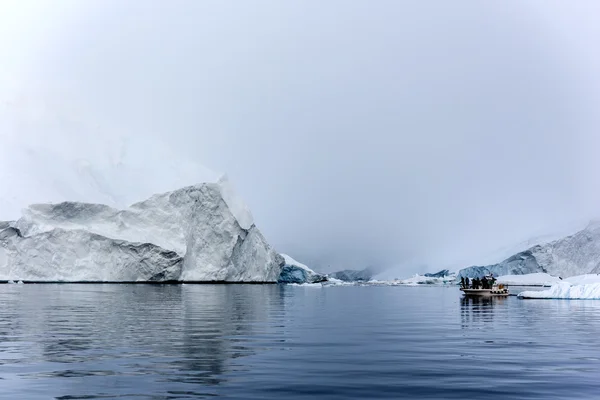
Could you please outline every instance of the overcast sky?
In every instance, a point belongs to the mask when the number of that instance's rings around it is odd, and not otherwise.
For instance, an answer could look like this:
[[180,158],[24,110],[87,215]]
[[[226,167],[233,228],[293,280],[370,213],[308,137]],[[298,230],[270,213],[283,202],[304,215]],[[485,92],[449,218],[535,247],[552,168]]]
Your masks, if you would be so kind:
[[[276,248],[323,270],[370,265],[394,267],[401,274],[477,262],[486,254],[541,233],[558,230],[572,222],[600,215],[600,112],[600,5],[595,1],[312,1],[162,1],[138,0],[38,1],[6,0],[0,4],[0,88],[6,104],[26,94],[31,102],[42,101],[61,118],[75,118],[82,127],[77,136],[109,137],[117,132],[137,144],[158,140],[183,163],[195,162],[228,174],[252,210],[257,224]],[[9,142],[8,128],[0,132],[5,159],[27,140],[42,143],[58,141],[65,153],[94,153],[87,140],[72,141],[56,126],[47,131],[38,123],[35,134],[23,127]],[[12,177],[40,175],[49,186],[62,179],[25,162],[10,162]],[[155,153],[141,154],[140,170],[155,171],[162,162]],[[5,181],[0,195],[9,195]],[[20,175],[15,171],[36,168]]]

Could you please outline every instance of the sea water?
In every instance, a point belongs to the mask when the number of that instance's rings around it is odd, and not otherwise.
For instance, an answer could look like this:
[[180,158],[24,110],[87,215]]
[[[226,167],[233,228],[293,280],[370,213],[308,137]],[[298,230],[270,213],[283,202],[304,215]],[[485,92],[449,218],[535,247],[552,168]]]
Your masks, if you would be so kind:
[[456,287],[348,286],[339,287],[260,285],[93,285],[50,284],[46,285],[0,285],[0,399],[183,399],[220,397],[246,399],[375,399],[379,398],[460,399],[496,398],[507,399],[597,399],[600,394],[600,301],[522,300],[515,297],[465,299]]

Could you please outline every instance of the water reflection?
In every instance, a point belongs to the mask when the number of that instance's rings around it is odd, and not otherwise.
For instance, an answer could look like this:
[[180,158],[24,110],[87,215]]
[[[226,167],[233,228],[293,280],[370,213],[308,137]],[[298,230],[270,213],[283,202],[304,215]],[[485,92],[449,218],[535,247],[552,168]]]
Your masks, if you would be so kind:
[[495,308],[498,305],[505,305],[508,299],[507,297],[483,296],[462,296],[460,301],[461,307],[460,307],[462,327],[465,328],[478,323],[488,323],[493,321]]
[[[0,294],[0,306],[4,311],[0,316],[0,375],[4,364],[21,365],[16,371],[20,378],[40,380],[62,378],[58,396],[109,396],[114,394],[145,395],[181,390],[182,384],[218,385],[222,380],[224,372],[236,369],[235,359],[254,354],[262,349],[261,344],[245,339],[250,336],[277,336],[278,327],[271,328],[267,320],[281,320],[284,310],[281,287],[273,285],[26,285],[15,289],[4,286]],[[31,371],[28,366],[37,363],[36,371]]]

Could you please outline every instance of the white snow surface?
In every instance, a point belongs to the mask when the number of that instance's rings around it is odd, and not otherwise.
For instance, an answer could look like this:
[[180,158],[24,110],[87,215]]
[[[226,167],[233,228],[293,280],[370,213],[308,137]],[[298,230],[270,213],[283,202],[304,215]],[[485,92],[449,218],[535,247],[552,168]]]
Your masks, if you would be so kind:
[[497,283],[518,286],[550,286],[557,283],[561,282],[560,278],[544,273],[531,273],[533,274],[515,275],[507,275],[501,276],[497,278]]
[[573,285],[568,282],[564,282],[552,286],[550,289],[541,291],[525,291],[518,294],[518,297],[526,299],[600,299],[600,283],[593,283],[578,285]]
[[217,183],[204,183],[157,195],[122,210],[99,204],[68,202],[56,204],[35,204],[24,210],[22,218],[12,223],[0,225],[0,280],[47,281],[149,281],[179,280],[184,281],[277,282],[283,258],[273,250],[251,220],[251,215],[224,178]]

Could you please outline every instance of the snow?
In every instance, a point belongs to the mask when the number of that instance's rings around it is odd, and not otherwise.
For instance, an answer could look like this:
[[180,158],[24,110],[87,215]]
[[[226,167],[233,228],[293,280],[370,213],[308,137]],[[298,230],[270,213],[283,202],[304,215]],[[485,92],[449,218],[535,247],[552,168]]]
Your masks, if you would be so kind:
[[[149,199],[122,210],[99,204],[69,202],[54,204],[33,205],[25,210],[21,219],[0,229],[0,280],[51,281],[167,281],[171,280],[192,281],[276,282],[284,260],[269,245],[256,226],[252,225],[247,229],[243,228],[249,221],[241,201],[235,198],[232,188],[224,181],[192,186],[153,196]],[[237,215],[244,219],[240,224]]]
[[600,283],[592,283],[580,285],[573,285],[568,282],[562,282],[551,287],[550,289],[542,291],[525,291],[518,294],[518,298],[529,299],[600,299]]
[[533,274],[515,275],[507,275],[501,276],[497,278],[497,283],[516,286],[550,286],[553,284],[561,282],[560,278],[544,273],[531,273]]

